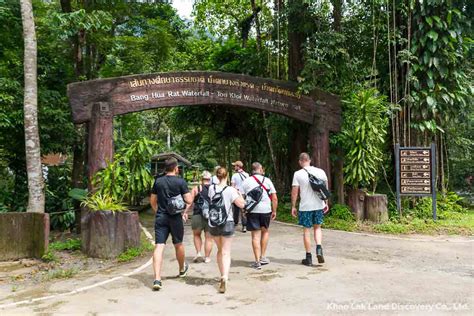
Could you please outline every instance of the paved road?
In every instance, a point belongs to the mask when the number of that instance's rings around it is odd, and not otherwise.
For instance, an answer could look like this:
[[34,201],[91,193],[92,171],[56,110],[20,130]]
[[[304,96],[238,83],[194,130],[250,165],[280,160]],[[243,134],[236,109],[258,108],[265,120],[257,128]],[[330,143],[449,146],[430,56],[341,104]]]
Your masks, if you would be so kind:
[[[414,315],[427,314],[432,308],[431,314],[458,314],[472,315],[474,306],[473,269],[474,243],[472,239],[458,238],[449,239],[425,237],[405,238],[366,235],[324,230],[326,265],[306,268],[299,263],[303,255],[300,228],[274,222],[268,254],[272,263],[259,272],[247,267],[252,259],[249,234],[237,233],[233,246],[233,258],[228,293],[217,294],[218,269],[214,259],[210,264],[191,264],[190,274],[185,280],[176,278],[177,268],[171,245],[167,247],[164,271],[164,289],[159,292],[151,292],[152,272],[151,266],[130,276],[122,277],[113,282],[74,294],[65,296],[60,294],[102,282],[131,271],[145,263],[147,259],[107,271],[87,274],[75,279],[49,283],[21,292],[0,299],[0,305],[53,294],[50,299],[0,309],[0,314],[86,315],[149,314],[159,315],[178,314],[238,314],[242,315],[297,314],[359,314],[368,313],[376,315],[410,314]],[[189,261],[193,255],[189,225],[186,229],[186,248]]]

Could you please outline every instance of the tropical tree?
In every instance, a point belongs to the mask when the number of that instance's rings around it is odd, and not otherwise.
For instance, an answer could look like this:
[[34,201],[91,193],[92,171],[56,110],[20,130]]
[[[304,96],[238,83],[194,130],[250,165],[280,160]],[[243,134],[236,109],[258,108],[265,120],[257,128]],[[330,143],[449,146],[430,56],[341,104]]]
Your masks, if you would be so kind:
[[24,120],[25,140],[26,160],[29,196],[28,197],[28,212],[44,213],[45,207],[44,185],[41,162],[41,156],[38,120],[38,115],[37,72],[37,48],[35,26],[32,4],[31,0],[20,0],[24,42]]

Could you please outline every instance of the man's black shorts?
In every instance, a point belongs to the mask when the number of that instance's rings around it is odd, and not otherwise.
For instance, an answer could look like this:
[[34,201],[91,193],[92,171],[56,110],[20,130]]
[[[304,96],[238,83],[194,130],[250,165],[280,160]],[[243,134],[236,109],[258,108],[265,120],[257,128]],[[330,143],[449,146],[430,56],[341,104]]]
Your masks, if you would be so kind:
[[263,214],[259,213],[250,213],[248,214],[247,215],[247,230],[251,231],[256,230],[261,230],[259,229],[264,228],[268,229],[270,225],[271,215],[271,213],[267,213]]
[[171,234],[173,244],[177,244],[182,243],[184,235],[184,225],[183,220],[181,214],[174,215],[170,215],[165,213],[160,212],[156,214],[155,223],[155,244],[165,244],[168,238],[169,234]]

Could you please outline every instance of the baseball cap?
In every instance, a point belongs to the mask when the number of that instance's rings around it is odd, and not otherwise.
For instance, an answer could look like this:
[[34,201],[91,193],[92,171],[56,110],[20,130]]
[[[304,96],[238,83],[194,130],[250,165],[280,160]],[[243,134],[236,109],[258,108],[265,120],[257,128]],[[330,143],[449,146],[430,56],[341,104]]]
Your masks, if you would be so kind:
[[243,165],[242,161],[234,161],[236,162],[232,163],[233,166],[237,166],[241,168],[243,167]]
[[206,170],[205,172],[204,170],[201,176],[203,180],[204,179],[210,180],[212,176],[210,172]]

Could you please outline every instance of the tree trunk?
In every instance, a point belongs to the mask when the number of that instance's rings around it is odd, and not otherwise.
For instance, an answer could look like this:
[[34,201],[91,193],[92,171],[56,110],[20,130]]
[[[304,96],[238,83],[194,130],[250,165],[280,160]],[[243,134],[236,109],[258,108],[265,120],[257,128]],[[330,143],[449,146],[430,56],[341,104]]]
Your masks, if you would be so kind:
[[299,10],[295,9],[295,7],[299,8],[304,6],[302,0],[289,0],[288,5],[289,10],[288,19],[288,66],[288,80],[296,81],[298,76],[304,68],[303,58],[303,54],[302,45],[307,35],[303,32],[304,28],[303,25],[305,21],[305,13],[303,10]]
[[328,180],[328,185],[329,189],[332,189],[331,169],[330,162],[330,153],[329,132],[326,128],[321,128],[315,124],[309,130],[309,136],[311,148],[311,155],[313,165],[324,170],[327,176]]
[[344,158],[343,151],[341,147],[337,147],[336,152],[336,160],[334,163],[334,186],[337,196],[337,203],[340,204],[344,204],[344,173],[343,169],[344,163]]
[[255,16],[256,35],[257,47],[257,52],[260,52],[262,47],[261,38],[261,33],[259,17],[257,11],[257,7],[255,1],[256,0],[251,0],[251,4],[252,10]]
[[356,220],[360,220],[360,221],[364,220],[365,216],[364,207],[364,201],[366,197],[366,193],[363,191],[359,189],[349,189],[347,195],[348,205],[351,209],[354,216]]
[[276,43],[277,51],[276,72],[276,77],[277,79],[281,79],[282,75],[281,66],[281,36],[280,31],[282,12],[284,12],[284,8],[285,2],[284,0],[274,0],[274,14],[275,12],[274,20],[275,21],[274,27],[276,30]]
[[268,126],[267,117],[265,112],[262,112],[263,116],[264,124],[266,135],[267,142],[272,162],[275,175],[276,185],[279,191],[281,191],[282,187],[282,181],[279,170],[277,162],[277,159],[274,151],[271,133]]
[[25,138],[26,160],[29,196],[28,199],[28,212],[44,213],[45,203],[44,186],[41,161],[41,157],[38,120],[37,97],[37,46],[32,4],[31,0],[20,0],[24,42],[24,120]]
[[373,195],[365,195],[365,218],[371,221],[376,223],[380,223],[388,221],[387,196],[383,194],[377,194]]
[[332,0],[333,10],[333,29],[337,32],[341,32],[342,9],[343,4],[343,0]]

